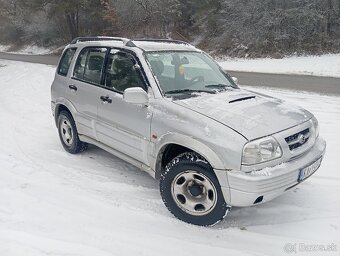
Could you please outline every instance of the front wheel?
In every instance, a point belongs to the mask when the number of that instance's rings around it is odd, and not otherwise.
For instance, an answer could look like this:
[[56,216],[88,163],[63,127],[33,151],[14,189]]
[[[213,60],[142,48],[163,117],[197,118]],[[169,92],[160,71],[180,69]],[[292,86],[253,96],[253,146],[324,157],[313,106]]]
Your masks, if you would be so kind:
[[176,157],[166,166],[165,171],[160,180],[160,189],[162,198],[169,211],[176,217],[181,220],[192,224],[204,226],[214,225],[215,224],[223,219],[228,209],[227,205],[224,200],[222,192],[218,181],[209,163],[200,156],[192,152],[186,152]]

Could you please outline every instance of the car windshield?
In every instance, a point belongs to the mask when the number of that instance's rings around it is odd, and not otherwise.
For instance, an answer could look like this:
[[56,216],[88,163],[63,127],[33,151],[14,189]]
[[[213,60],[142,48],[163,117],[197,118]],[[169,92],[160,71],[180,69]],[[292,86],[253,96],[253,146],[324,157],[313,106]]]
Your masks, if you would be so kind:
[[225,73],[221,69],[212,59],[205,54],[200,52],[184,52],[175,51],[171,52],[153,52],[145,54],[149,62],[154,75],[157,79],[162,90],[165,95],[188,94],[204,92],[211,93],[216,93],[230,89],[238,88],[231,78]]

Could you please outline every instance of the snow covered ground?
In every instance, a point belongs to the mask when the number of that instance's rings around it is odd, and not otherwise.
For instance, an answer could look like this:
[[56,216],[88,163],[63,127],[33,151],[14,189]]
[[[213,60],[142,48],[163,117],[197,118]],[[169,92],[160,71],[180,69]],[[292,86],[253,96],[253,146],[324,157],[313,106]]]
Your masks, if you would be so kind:
[[255,72],[266,73],[289,74],[308,75],[317,76],[340,77],[340,54],[326,54],[328,55],[314,56],[305,56],[299,57],[295,56],[291,57],[287,57],[282,59],[272,59],[268,58],[250,59],[243,58],[239,59],[230,59],[220,60],[219,62],[223,69],[230,71],[238,71]]
[[[234,208],[223,222],[211,228],[196,227],[179,221],[168,212],[163,204],[158,191],[158,184],[147,174],[95,147],[79,155],[70,155],[65,152],[60,144],[50,109],[50,88],[55,68],[43,65],[0,60],[0,223],[0,255],[11,256],[70,255],[74,256],[139,255],[236,255],[340,255],[340,175],[338,166],[340,147],[339,131],[340,123],[340,98],[308,93],[249,87],[246,88],[276,96],[305,107],[314,113],[320,121],[322,135],[328,142],[327,154],[319,171],[304,183],[269,203],[249,208]],[[327,252],[310,246],[329,246]],[[313,252],[302,251],[303,248],[317,250]]]
[[0,52],[5,52],[18,54],[33,55],[40,55],[49,54],[51,51],[51,49],[43,48],[44,47],[39,47],[35,45],[28,45],[16,51],[10,51],[10,49],[11,47],[7,45],[0,45]]
[[1,45],[0,43],[0,52],[6,52],[8,50],[9,46],[5,45]]

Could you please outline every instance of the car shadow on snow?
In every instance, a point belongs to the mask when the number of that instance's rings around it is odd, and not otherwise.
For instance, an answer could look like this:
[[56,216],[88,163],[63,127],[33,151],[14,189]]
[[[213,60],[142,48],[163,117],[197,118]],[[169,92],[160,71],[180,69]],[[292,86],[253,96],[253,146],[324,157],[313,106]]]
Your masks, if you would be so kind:
[[259,205],[248,207],[233,207],[224,220],[214,227],[220,229],[234,227],[242,229],[248,227],[266,225],[284,224],[310,220],[314,219],[331,218],[335,217],[332,212],[325,208],[321,208],[316,202],[320,200],[320,196],[322,197],[323,192],[321,187],[319,191],[310,181],[306,181],[298,187],[296,187],[271,201]]
[[100,172],[103,175],[109,175],[108,177],[113,179],[116,181],[122,182],[131,185],[136,185],[140,186],[144,188],[153,189],[158,189],[158,182],[152,178],[149,174],[121,159],[93,145],[89,145],[87,150],[81,154],[83,158],[88,158],[92,160],[100,167],[92,171],[96,173]]
[[[273,200],[262,204],[250,207],[233,207],[224,220],[213,227],[217,229],[238,228],[242,229],[253,226],[281,224],[301,221],[321,217],[319,208],[314,202],[313,196],[318,193],[310,181],[306,181],[298,187],[296,187]],[[95,175],[99,175],[112,182],[130,185],[136,187],[136,191],[129,195],[136,193],[141,200],[148,203],[145,205],[138,205],[144,210],[150,211],[154,214],[158,214],[164,217],[175,218],[166,209],[162,202],[159,192],[159,185],[158,181],[153,179],[149,174],[130,164],[95,146],[90,145],[87,151],[83,152],[79,157],[87,159],[86,163],[91,163],[84,171]],[[330,216],[326,209],[322,214],[325,216]],[[140,194],[140,187],[144,192]],[[318,196],[315,200],[319,200]]]

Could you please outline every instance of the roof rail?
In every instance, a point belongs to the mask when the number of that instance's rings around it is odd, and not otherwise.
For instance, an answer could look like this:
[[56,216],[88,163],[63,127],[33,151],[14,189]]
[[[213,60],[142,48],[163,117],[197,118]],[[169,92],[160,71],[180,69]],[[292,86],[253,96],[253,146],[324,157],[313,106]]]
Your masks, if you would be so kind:
[[172,43],[181,44],[190,45],[189,43],[182,41],[178,40],[166,39],[145,39],[142,38],[138,39],[134,39],[131,41],[139,41],[154,42],[165,42]]
[[114,37],[100,36],[96,36],[94,37],[78,37],[72,40],[71,44],[75,44],[79,42],[97,41],[120,41],[126,44],[131,41],[130,40],[130,39],[118,37]]
[[78,37],[72,40],[71,44],[75,44],[79,42],[99,41],[118,41],[123,42],[123,44],[129,47],[136,47],[136,44],[135,46],[134,41],[157,42],[161,42],[170,43],[180,44],[191,45],[188,43],[183,41],[168,39],[150,39],[146,38],[146,39],[141,38],[137,39],[131,39],[119,37],[99,36],[95,36],[93,37]]

